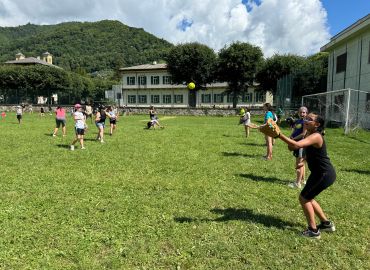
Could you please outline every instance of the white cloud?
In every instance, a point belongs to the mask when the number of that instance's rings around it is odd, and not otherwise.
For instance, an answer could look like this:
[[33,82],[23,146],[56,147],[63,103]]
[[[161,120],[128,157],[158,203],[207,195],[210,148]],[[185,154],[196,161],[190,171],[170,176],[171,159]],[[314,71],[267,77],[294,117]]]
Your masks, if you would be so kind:
[[[217,50],[235,41],[249,42],[259,46],[263,49],[265,56],[270,56],[274,53],[293,53],[301,55],[311,54],[319,51],[319,48],[329,40],[329,32],[327,26],[327,15],[320,0],[211,0],[138,0],[7,0],[0,0],[0,26],[7,26],[23,25],[29,22],[36,24],[54,24],[67,21],[96,21],[106,19],[114,19],[133,27],[143,28],[147,31],[174,44],[197,41],[207,45]],[[186,27],[180,28],[181,22],[187,22]],[[248,8],[242,2],[247,4]]]

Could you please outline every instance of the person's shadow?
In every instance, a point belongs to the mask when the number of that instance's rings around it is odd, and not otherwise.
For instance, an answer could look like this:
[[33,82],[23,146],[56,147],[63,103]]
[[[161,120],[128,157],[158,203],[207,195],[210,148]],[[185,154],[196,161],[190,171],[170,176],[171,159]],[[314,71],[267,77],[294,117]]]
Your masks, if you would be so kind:
[[257,157],[260,155],[252,154],[254,155],[250,154],[245,154],[237,152],[222,152],[222,155],[226,157],[241,157],[252,158]]
[[248,222],[253,223],[257,223],[262,225],[266,227],[272,227],[285,230],[286,229],[298,231],[297,227],[301,227],[303,224],[294,223],[289,221],[283,220],[275,216],[258,213],[254,213],[253,210],[244,208],[244,209],[229,208],[223,209],[219,208],[215,208],[210,210],[212,213],[221,215],[222,216],[213,219],[205,218],[178,217],[175,217],[174,220],[179,223],[204,222],[225,222],[233,220],[239,220]]
[[276,183],[284,185],[288,184],[284,181],[278,178],[274,177],[268,177],[257,175],[245,173],[242,173],[235,176],[237,176],[242,177],[248,180],[253,180],[251,181],[259,182],[264,181],[262,182]]

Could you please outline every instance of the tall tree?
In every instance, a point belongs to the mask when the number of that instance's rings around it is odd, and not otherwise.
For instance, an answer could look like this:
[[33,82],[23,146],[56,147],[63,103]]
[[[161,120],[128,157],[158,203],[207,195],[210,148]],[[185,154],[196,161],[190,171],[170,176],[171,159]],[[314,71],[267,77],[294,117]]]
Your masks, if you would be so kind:
[[275,95],[277,88],[277,81],[285,75],[289,74],[294,71],[302,67],[305,61],[305,57],[290,54],[286,55],[280,55],[276,54],[271,57],[266,59],[256,75],[256,80],[260,84],[259,88],[266,91],[270,91]]
[[263,52],[258,46],[254,46],[248,43],[244,43],[236,42],[228,47],[224,47],[219,53],[217,72],[218,80],[227,82],[229,86],[227,92],[232,93],[233,97],[233,108],[235,108],[238,102],[239,97],[247,90],[248,86],[252,85],[258,68],[262,62]]
[[214,79],[214,73],[216,62],[216,54],[212,49],[205,45],[197,43],[188,43],[184,44],[178,45],[171,49],[166,58],[168,71],[172,76],[173,82],[179,84],[193,82],[196,84],[196,89],[205,89],[206,83],[211,83]]

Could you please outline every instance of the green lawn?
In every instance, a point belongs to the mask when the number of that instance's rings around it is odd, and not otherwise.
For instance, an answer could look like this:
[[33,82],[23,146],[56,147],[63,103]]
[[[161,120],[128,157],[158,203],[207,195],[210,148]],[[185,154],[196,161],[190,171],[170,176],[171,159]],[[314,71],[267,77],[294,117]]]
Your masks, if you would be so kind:
[[162,117],[163,130],[143,130],[149,116],[136,116],[122,117],[118,123],[117,133],[110,137],[106,134],[105,145],[95,141],[96,129],[92,123],[86,138],[86,150],[70,151],[68,147],[73,137],[72,119],[68,119],[67,137],[51,137],[55,122],[53,116],[25,115],[22,125],[18,125],[14,114],[9,113],[5,121],[0,121],[1,150],[0,239],[0,269],[370,269],[370,194],[370,132],[360,132],[354,137],[345,137],[341,129],[328,129],[326,135],[329,155],[337,171],[337,182],[317,198],[328,215],[336,223],[336,233],[322,233],[321,240],[304,239],[298,235],[305,227],[305,220],[297,199],[299,192],[286,186],[295,177],[294,158],[281,141],[276,142],[273,161],[264,161],[265,148],[262,134],[254,130],[249,138],[245,140],[243,127],[237,125],[238,117]]

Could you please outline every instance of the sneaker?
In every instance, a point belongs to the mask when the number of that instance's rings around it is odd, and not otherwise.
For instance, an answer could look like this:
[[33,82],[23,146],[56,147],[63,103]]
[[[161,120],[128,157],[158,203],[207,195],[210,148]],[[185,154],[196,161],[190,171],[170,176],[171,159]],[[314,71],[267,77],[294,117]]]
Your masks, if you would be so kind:
[[296,188],[301,189],[301,185],[299,182],[298,184],[295,182],[291,182],[293,183],[290,183],[287,185],[291,188]]
[[86,148],[85,147],[81,147],[81,150],[85,150]]
[[301,233],[301,236],[309,238],[319,239],[321,238],[321,234],[319,229],[318,228],[317,232],[314,232],[311,228],[307,228],[306,230]]
[[100,140],[101,143],[105,143],[105,141],[104,140]]
[[56,137],[56,134],[52,134],[53,137]]
[[325,221],[323,222],[322,222],[318,225],[318,229],[321,231],[330,232],[334,232],[336,229],[334,223],[331,221]]
[[70,148],[71,151],[74,151],[75,150],[75,146],[73,145],[71,145]]

